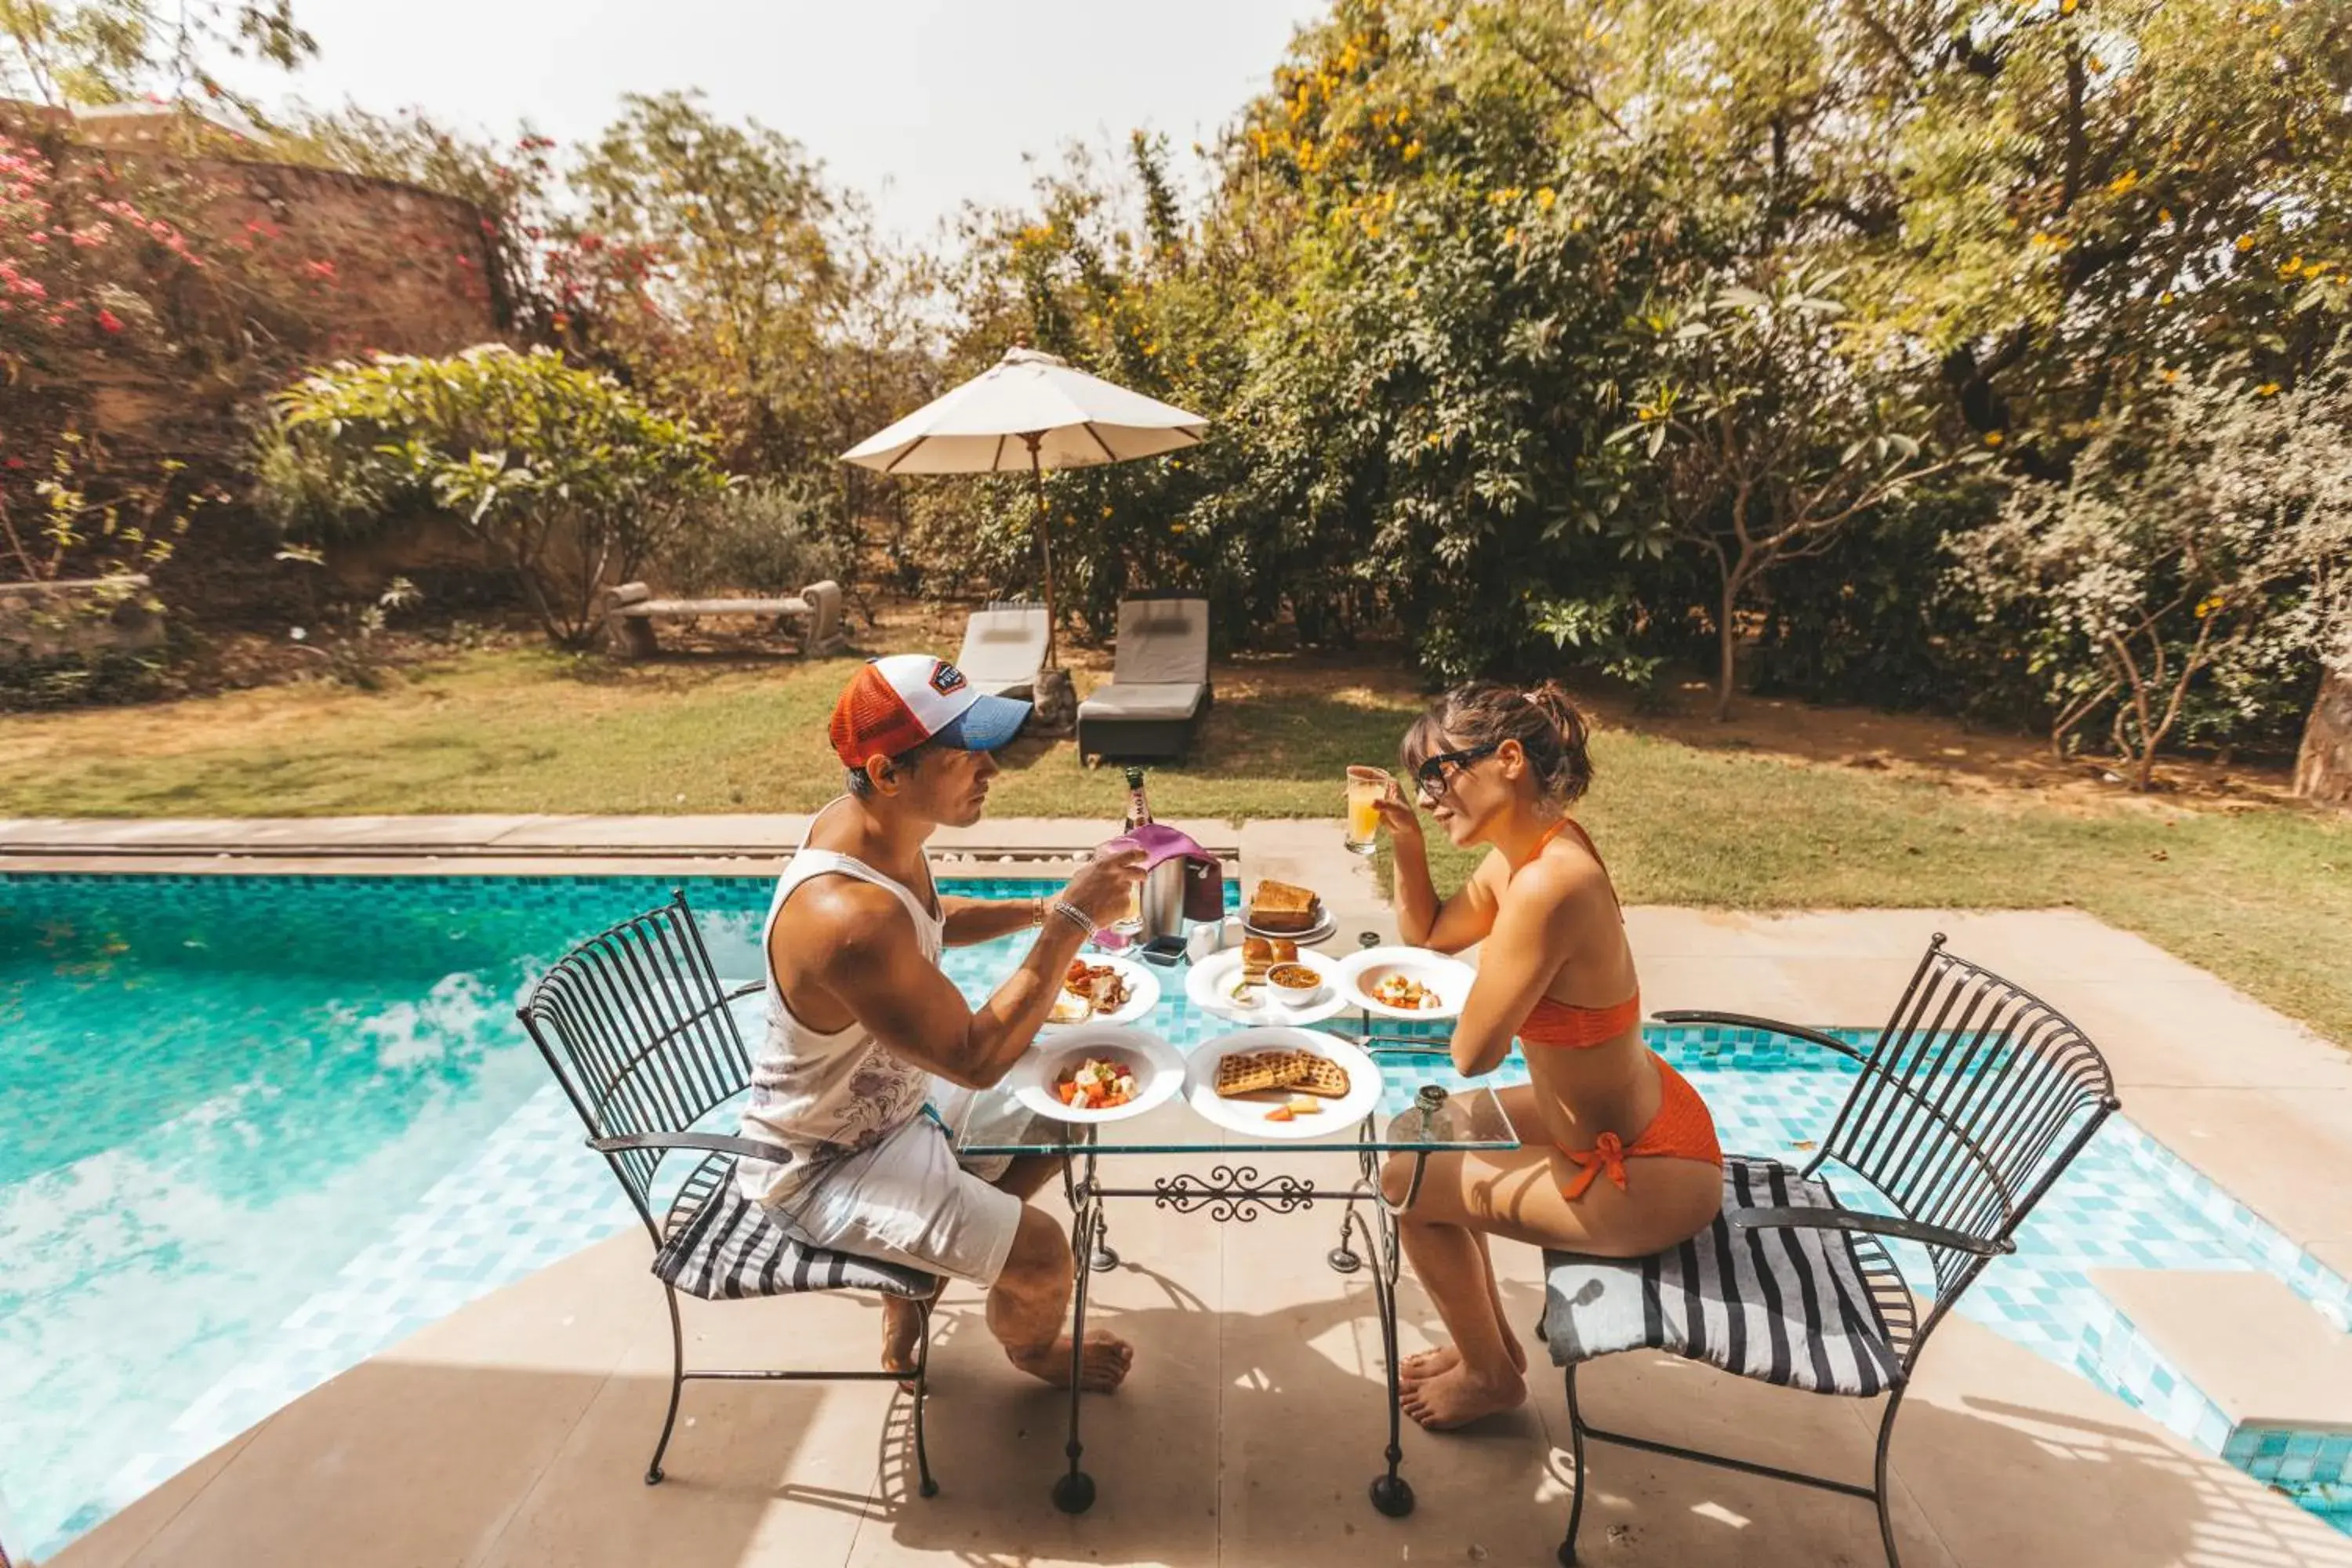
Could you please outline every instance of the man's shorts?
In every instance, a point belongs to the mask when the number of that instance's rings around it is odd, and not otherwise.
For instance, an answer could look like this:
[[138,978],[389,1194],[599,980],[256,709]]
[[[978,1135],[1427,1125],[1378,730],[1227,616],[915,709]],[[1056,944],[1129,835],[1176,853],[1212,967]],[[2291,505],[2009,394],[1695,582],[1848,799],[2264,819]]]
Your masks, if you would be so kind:
[[787,1232],[810,1244],[990,1287],[1003,1273],[1024,1206],[1019,1199],[958,1163],[945,1129],[929,1116],[919,1116],[887,1135],[873,1148],[839,1163],[784,1198],[769,1213]]

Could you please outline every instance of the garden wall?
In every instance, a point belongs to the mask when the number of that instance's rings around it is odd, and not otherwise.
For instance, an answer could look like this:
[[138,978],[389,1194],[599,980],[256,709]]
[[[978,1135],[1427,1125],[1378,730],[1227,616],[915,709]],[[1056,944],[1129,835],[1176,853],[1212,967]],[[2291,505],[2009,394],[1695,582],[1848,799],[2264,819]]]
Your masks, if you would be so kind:
[[468,202],[391,181],[236,156],[233,132],[200,127],[206,153],[185,153],[187,124],[138,105],[79,115],[0,99],[0,131],[37,145],[57,167],[100,159],[180,226],[200,265],[164,284],[162,273],[123,275],[116,310],[128,330],[61,349],[0,390],[0,443],[34,462],[56,431],[75,427],[97,437],[116,467],[135,469],[166,458],[187,464],[191,477],[224,486],[231,500],[205,510],[173,560],[157,573],[157,589],[177,616],[226,620],[278,615],[284,568],[271,562],[275,538],[244,506],[250,434],[270,395],[310,364],[370,351],[437,355],[505,337],[506,302],[497,297],[488,219]]

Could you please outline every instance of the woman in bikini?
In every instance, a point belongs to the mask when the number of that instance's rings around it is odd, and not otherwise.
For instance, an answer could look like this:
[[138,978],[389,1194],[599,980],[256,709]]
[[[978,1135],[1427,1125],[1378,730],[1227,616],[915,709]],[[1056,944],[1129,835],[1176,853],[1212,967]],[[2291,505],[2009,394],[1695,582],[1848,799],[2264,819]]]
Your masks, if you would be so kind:
[[[1454,1065],[1467,1078],[1493,1073],[1520,1039],[1531,1082],[1499,1093],[1523,1143],[1517,1151],[1433,1155],[1401,1227],[1403,1247],[1454,1342],[1410,1360],[1401,1371],[1403,1408],[1425,1428],[1451,1428],[1525,1402],[1526,1352],[1505,1319],[1486,1237],[1599,1256],[1639,1258],[1679,1244],[1712,1224],[1721,1203],[1721,1155],[1710,1115],[1694,1089],[1642,1042],[1638,983],[1613,887],[1589,836],[1566,813],[1591,783],[1587,722],[1555,682],[1532,690],[1484,682],[1449,691],[1413,726],[1401,750],[1406,776],[1454,845],[1490,847],[1462,890],[1441,901],[1432,886],[1420,816],[1394,780],[1380,809],[1393,843],[1400,935],[1407,942],[1450,953],[1483,942],[1478,971],[1452,1038]],[[1391,1201],[1402,1201],[1412,1173],[1410,1157],[1392,1156],[1382,1178]]]

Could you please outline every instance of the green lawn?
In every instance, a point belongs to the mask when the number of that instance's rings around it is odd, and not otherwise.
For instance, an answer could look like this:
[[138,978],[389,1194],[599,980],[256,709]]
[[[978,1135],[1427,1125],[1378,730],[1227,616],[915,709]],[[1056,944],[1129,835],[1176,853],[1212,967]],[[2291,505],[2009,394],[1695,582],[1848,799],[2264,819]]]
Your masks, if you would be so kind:
[[[839,775],[822,738],[832,699],[851,664],[616,668],[536,652],[475,654],[376,695],[317,687],[278,688],[144,709],[0,719],[0,816],[164,816],[474,812],[679,813],[808,810],[835,794]],[[1595,742],[1600,783],[1584,811],[1629,900],[1755,908],[1847,906],[2080,907],[2216,973],[2340,1041],[2352,1042],[2352,966],[2331,959],[2352,923],[2352,825],[2294,811],[2053,805],[2024,794],[1984,795],[1854,770],[1706,750],[1614,730]],[[1388,759],[1417,701],[1404,678],[1271,664],[1223,671],[1206,741],[1190,766],[1153,771],[1154,807],[1167,816],[1336,816],[1343,765]],[[1082,771],[1066,744],[1015,747],[991,808],[998,815],[1117,817],[1122,795],[1117,770]]]

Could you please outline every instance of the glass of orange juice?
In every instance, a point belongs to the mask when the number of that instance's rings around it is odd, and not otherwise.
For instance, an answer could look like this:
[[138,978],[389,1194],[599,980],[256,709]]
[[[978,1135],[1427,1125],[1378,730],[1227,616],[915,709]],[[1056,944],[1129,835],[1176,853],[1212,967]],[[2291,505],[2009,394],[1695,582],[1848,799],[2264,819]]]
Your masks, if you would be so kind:
[[1347,824],[1344,842],[1349,850],[1369,857],[1375,852],[1380,821],[1377,806],[1391,784],[1389,774],[1377,768],[1351,766],[1348,769],[1346,790]]

